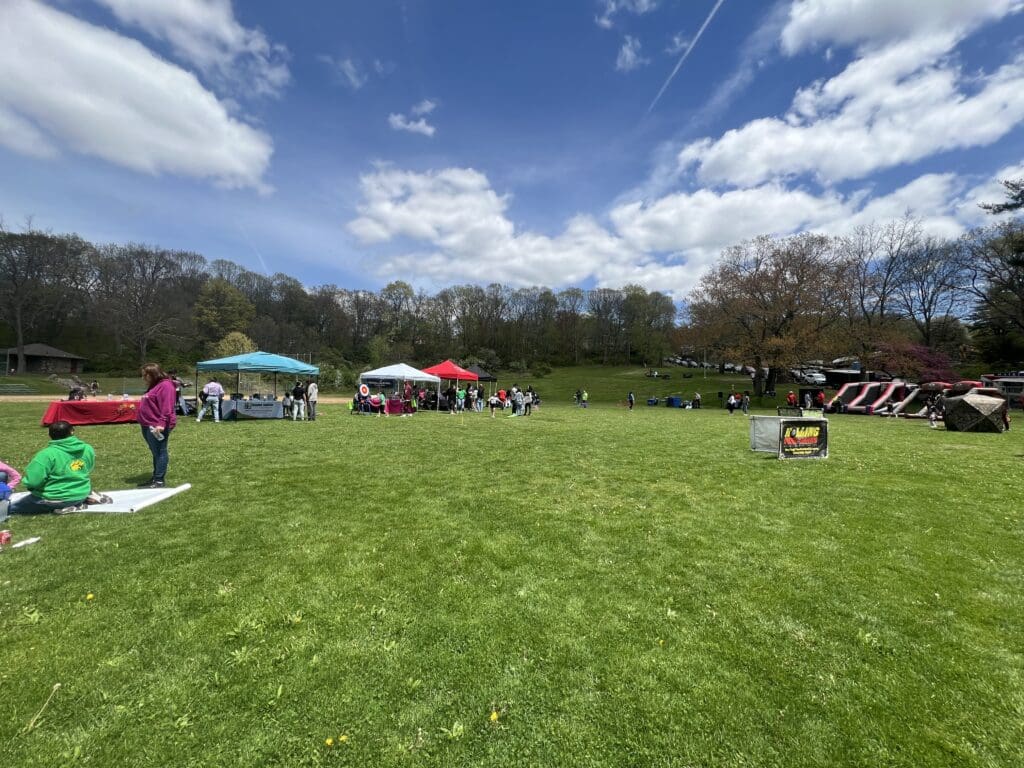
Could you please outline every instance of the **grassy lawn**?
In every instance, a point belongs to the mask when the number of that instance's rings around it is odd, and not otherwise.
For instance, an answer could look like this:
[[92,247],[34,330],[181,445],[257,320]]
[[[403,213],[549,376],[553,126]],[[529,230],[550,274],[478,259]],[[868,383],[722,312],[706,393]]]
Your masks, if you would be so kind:
[[[342,406],[325,406],[317,423],[182,423],[172,436],[169,483],[192,482],[193,490],[136,515],[17,518],[8,523],[17,538],[42,536],[40,544],[0,555],[0,766],[307,766],[1018,766],[1024,764],[1024,450],[1023,423],[1006,435],[946,433],[921,422],[850,416],[831,419],[831,459],[788,463],[748,451],[747,420],[710,407],[702,411],[614,407],[630,388],[645,399],[643,371],[622,371],[620,379],[591,385],[571,369],[534,382],[548,402],[531,418],[435,415],[385,419],[350,417]],[[150,459],[137,427],[80,427],[77,434],[97,448],[96,486],[122,488],[149,477]],[[22,467],[46,438],[38,423],[44,404],[0,404],[0,458]],[[597,402],[587,412],[561,404],[577,386],[589,386]]]

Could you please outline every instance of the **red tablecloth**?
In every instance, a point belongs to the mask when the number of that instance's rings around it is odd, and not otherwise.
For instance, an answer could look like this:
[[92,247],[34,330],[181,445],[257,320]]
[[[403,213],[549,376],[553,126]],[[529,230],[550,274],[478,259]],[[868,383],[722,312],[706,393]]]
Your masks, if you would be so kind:
[[56,401],[51,403],[42,420],[42,425],[47,426],[56,421],[63,420],[75,425],[134,423],[137,419],[138,400],[84,400],[80,401]]

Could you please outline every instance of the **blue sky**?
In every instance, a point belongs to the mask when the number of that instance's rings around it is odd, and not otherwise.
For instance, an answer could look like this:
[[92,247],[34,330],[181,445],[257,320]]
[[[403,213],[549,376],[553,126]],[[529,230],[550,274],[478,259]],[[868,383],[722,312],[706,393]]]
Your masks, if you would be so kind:
[[910,212],[931,232],[949,237],[985,221],[977,201],[1001,198],[998,179],[1024,174],[1024,0],[595,0],[300,2],[201,0],[5,0],[0,7],[0,214],[11,229],[33,216],[35,226],[106,242],[145,242],[232,260],[263,273],[284,271],[307,283],[376,289],[397,278],[429,290],[460,282],[589,287],[635,283],[682,298],[725,247],[751,236],[814,230],[838,234]]

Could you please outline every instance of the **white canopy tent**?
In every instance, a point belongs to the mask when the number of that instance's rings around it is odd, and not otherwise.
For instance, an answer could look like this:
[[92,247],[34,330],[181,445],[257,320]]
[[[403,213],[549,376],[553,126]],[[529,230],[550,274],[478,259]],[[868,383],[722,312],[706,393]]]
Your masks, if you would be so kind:
[[427,382],[440,385],[440,378],[403,363],[399,363],[368,371],[360,374],[360,382],[371,383],[379,383],[385,381],[401,382],[402,381]]
[[360,385],[374,385],[380,389],[387,387],[397,390],[401,383],[405,381],[421,383],[425,382],[436,386],[439,393],[441,381],[439,377],[425,372],[403,363],[399,363],[360,373]]

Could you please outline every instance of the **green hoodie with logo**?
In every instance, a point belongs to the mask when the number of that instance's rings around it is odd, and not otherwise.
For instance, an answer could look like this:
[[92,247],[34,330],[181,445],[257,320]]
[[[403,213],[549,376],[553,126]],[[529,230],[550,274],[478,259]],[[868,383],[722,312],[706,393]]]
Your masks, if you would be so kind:
[[47,447],[35,455],[27,467],[23,476],[23,485],[36,497],[50,501],[77,501],[85,499],[91,492],[90,474],[94,466],[95,457],[93,448],[73,435],[66,438],[50,441]]

